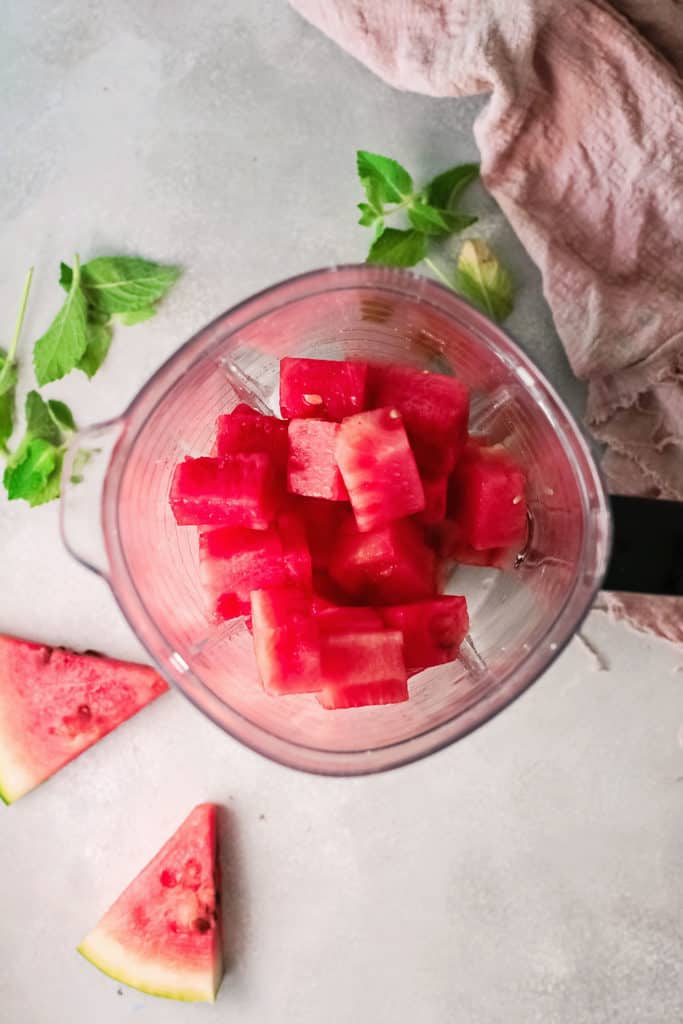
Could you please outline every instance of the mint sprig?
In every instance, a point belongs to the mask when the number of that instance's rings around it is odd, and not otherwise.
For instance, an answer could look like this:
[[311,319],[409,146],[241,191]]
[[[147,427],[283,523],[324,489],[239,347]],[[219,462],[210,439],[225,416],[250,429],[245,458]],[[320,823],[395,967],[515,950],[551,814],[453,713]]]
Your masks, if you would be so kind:
[[59,283],[67,293],[65,303],[45,335],[37,341],[34,350],[34,364],[37,380],[41,385],[60,378],[75,368],[80,369],[90,378],[98,371],[107,356],[112,338],[111,320],[115,316],[126,326],[143,322],[155,314],[157,305],[181,274],[180,268],[134,257],[99,257],[81,265],[76,255],[73,268],[64,262],[60,264]]
[[30,268],[26,277],[13,337],[7,350],[0,349],[0,452],[7,453],[7,443],[13,431],[14,423],[16,386],[18,378],[18,365],[16,356],[20,334],[22,330],[34,268]]
[[77,428],[71,411],[63,402],[56,400],[44,401],[37,391],[30,391],[27,396],[25,409],[26,421],[25,433],[14,453],[8,459],[3,478],[3,482],[10,500],[24,499],[32,507],[45,503],[59,496],[62,465],[69,438]]
[[[368,262],[391,266],[412,267],[423,261],[446,286],[462,294],[494,319],[503,320],[512,310],[513,291],[511,278],[486,243],[474,238],[465,243],[455,275],[444,271],[431,257],[432,243],[441,241],[472,226],[478,218],[459,209],[458,204],[465,189],[479,176],[479,165],[472,163],[457,165],[435,176],[422,189],[415,189],[411,174],[394,159],[360,149],[357,153],[357,172],[368,201],[357,204],[360,211],[359,224],[374,229],[374,238],[367,257]],[[387,219],[401,211],[411,226],[406,229],[385,226]],[[488,255],[483,259],[484,248]],[[482,258],[474,258],[477,252]]]

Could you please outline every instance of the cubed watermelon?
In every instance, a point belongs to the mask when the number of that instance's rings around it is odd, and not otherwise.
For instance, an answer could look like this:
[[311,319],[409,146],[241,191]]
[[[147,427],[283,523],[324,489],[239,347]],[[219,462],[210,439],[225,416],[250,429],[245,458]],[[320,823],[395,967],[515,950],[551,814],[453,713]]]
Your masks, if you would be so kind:
[[276,469],[284,472],[286,466],[288,451],[287,422],[272,416],[265,415],[245,404],[240,404],[231,413],[219,416],[217,420],[216,453],[219,457],[243,453],[245,454],[262,452],[270,456]]
[[335,633],[321,636],[321,667],[325,684],[317,698],[324,708],[334,709],[403,702],[408,699],[407,674],[402,653],[403,640],[400,631],[381,630],[374,632],[364,630],[353,633]]
[[375,632],[384,628],[384,621],[378,610],[370,607],[348,606],[337,606],[330,604],[322,608],[314,599],[313,606],[313,612],[316,616],[321,633],[325,635],[334,634],[364,632]]
[[221,458],[187,458],[175,467],[170,492],[170,504],[178,525],[239,525],[257,529],[266,529],[275,516],[279,496],[271,460],[263,453],[237,455]]
[[425,598],[434,594],[436,585],[436,566],[434,552],[426,545],[420,527],[411,520],[400,520],[379,529],[361,533],[351,519],[342,525],[335,538],[329,566],[329,574],[342,590],[362,602],[382,604],[398,603]]
[[287,465],[287,485],[290,493],[333,501],[347,501],[348,494],[338,467],[335,453],[338,433],[341,427],[338,423],[321,420],[305,419],[292,419],[289,424],[289,453]]
[[320,638],[317,623],[311,612],[310,596],[294,588],[277,588],[269,590],[254,590],[251,595],[251,611],[254,649],[258,668],[264,688],[269,693],[276,695],[316,692],[322,688],[320,653]]
[[331,539],[345,519],[349,518],[350,508],[348,503],[293,495],[290,507],[293,515],[298,516],[304,527],[314,569],[325,569],[329,563]]
[[361,411],[365,408],[367,365],[361,362],[324,360],[286,357],[280,361],[280,407],[283,418],[319,418],[337,421]]
[[513,567],[519,550],[519,545],[508,548],[489,548],[481,550],[477,550],[463,540],[463,532],[460,526],[452,520],[447,519],[428,530],[429,541],[439,557],[458,564],[501,569],[509,569]]
[[459,541],[479,551],[495,548],[520,548],[526,536],[527,528],[527,510],[524,474],[510,454],[500,445],[485,447],[475,443],[469,443],[450,480],[448,498],[448,515],[460,528]]
[[276,528],[279,534],[282,546],[282,554],[287,581],[310,592],[312,584],[312,563],[304,525],[295,515],[289,512],[279,517],[276,524]]
[[466,599],[460,596],[442,596],[427,601],[376,609],[381,615],[387,628],[401,631],[403,638],[403,653],[408,674],[413,674],[429,667],[447,663],[456,659],[461,644],[469,628],[469,622]]
[[447,502],[447,497],[449,477],[445,474],[435,477],[422,477],[422,482],[425,499],[425,507],[417,516],[417,520],[427,525],[432,525],[442,522],[446,516]]
[[457,378],[397,365],[380,364],[369,366],[368,385],[368,404],[373,408],[390,406],[400,411],[419,467],[424,474],[435,476],[451,472],[465,444],[469,414],[469,395],[467,387]]
[[200,577],[208,596],[211,608],[218,619],[228,619],[248,612],[250,591],[258,589],[267,589],[289,585],[297,585],[310,590],[312,580],[311,563],[302,526],[289,516],[281,518],[267,530],[251,530],[241,527],[224,527],[200,533],[199,553],[200,559]]
[[426,505],[422,484],[400,413],[393,409],[385,408],[358,414],[343,421],[339,430],[336,452],[337,462],[346,485],[358,528],[365,531],[380,527],[394,520],[422,511]]

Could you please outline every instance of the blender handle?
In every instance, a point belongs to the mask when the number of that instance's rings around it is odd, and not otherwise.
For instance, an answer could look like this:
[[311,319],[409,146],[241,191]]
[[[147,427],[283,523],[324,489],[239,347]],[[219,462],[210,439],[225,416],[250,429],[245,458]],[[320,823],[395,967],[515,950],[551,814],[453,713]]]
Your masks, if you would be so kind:
[[60,530],[63,543],[71,555],[89,569],[108,580],[109,568],[102,521],[102,504],[105,478],[113,449],[121,436],[126,422],[121,417],[78,431],[72,438],[64,459],[61,483]]
[[683,502],[637,497],[610,495],[613,524],[613,536],[612,551],[607,573],[602,585],[603,590],[674,596],[683,596]]

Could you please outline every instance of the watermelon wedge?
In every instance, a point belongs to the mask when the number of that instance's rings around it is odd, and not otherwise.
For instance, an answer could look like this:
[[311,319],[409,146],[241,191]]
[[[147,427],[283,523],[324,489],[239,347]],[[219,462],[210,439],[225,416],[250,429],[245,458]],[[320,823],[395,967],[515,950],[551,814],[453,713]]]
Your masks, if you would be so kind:
[[223,974],[223,968],[219,911],[216,824],[216,807],[212,804],[202,804],[195,808],[172,837],[126,889],[79,946],[78,951],[95,966],[115,980],[150,994],[178,1000],[214,1002]]
[[150,667],[39,644],[0,634],[0,798],[7,803],[13,802],[33,789],[81,753],[168,689],[164,680]]

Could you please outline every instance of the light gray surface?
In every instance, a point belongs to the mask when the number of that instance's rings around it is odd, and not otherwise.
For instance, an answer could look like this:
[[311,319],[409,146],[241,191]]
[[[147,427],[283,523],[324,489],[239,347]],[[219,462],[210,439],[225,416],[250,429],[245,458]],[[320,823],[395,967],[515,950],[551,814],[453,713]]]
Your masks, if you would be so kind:
[[[683,752],[676,736],[683,714],[681,653],[592,615],[584,630],[612,667],[602,673],[578,639],[535,687],[503,715],[453,749],[387,776],[351,781],[308,778],[269,764],[227,739],[176,694],[168,695],[25,800],[0,813],[0,1019],[3,1024],[69,1024],[238,1020],[245,1024],[413,1024],[506,1024],[511,1021],[551,1024],[674,1024],[683,1014],[681,865]],[[188,271],[155,321],[118,332],[107,367],[91,384],[76,374],[46,390],[70,402],[83,425],[119,412],[160,362],[207,319],[257,288],[312,266],[363,258],[366,235],[355,222],[354,149],[363,146],[394,154],[424,175],[477,154],[470,128],[481,101],[437,101],[393,93],[292,14],[279,0],[204,4],[14,0],[6,5],[0,52],[0,126],[2,139],[0,329],[9,332],[25,268],[34,262],[37,275],[25,331],[26,351],[58,307],[58,260],[125,250],[184,264]],[[208,798],[229,808],[224,847],[229,865],[226,924],[234,962],[215,1009],[166,1004],[117,986],[72,953],[77,942],[194,804]],[[134,657],[142,654],[104,585],[70,560],[58,543],[56,505],[36,510],[0,501],[2,540],[0,630]],[[487,213],[482,229],[497,242],[522,286],[511,328],[578,410],[583,390],[570,380],[534,270],[490,200],[471,196]]]

